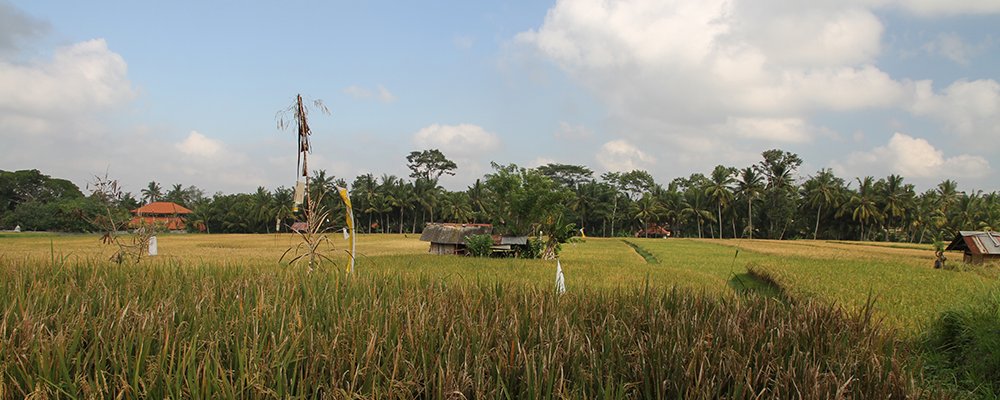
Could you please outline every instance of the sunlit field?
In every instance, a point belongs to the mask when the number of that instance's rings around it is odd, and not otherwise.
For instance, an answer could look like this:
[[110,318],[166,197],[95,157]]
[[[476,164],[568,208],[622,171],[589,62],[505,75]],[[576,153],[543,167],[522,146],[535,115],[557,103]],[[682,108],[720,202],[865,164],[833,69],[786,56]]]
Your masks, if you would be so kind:
[[[917,361],[899,340],[917,335],[943,311],[958,308],[998,288],[990,269],[955,271],[931,269],[933,251],[922,247],[904,248],[845,242],[592,238],[564,245],[561,257],[568,293],[554,293],[555,261],[434,256],[415,235],[359,235],[356,275],[345,275],[348,242],[338,235],[331,236],[330,261],[309,273],[304,265],[278,261],[299,243],[296,235],[160,235],[158,256],[119,266],[106,261],[112,251],[92,235],[6,235],[0,242],[0,398],[48,397],[245,397],[516,398],[561,397],[652,398],[785,397],[947,397],[921,380]],[[760,284],[762,276],[777,284],[776,295],[743,290]]]

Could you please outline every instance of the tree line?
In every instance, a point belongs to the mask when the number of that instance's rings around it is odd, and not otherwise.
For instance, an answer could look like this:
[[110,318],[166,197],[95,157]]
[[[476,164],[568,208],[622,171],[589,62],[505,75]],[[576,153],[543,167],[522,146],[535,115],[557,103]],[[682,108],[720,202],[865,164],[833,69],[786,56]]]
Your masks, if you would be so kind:
[[[438,185],[442,175],[454,175],[458,166],[437,149],[410,152],[406,159],[410,179],[388,174],[363,174],[349,181],[320,170],[311,173],[307,194],[337,215],[344,209],[335,188],[349,187],[359,233],[418,233],[429,222],[492,223],[498,233],[524,235],[535,234],[537,230],[561,236],[583,233],[589,236],[631,236],[646,226],[664,226],[680,237],[869,240],[923,243],[949,239],[957,230],[991,230],[1000,225],[1000,198],[997,191],[958,191],[956,181],[949,179],[919,194],[902,176],[841,178],[828,168],[800,178],[801,157],[779,149],[764,151],[759,162],[742,168],[719,165],[707,174],[698,173],[659,183],[645,170],[596,174],[585,165],[549,164],[534,168],[492,163],[493,169],[464,190],[450,191]],[[187,227],[212,233],[267,233],[285,230],[299,217],[292,209],[293,190],[282,186],[272,190],[262,187],[251,193],[205,195],[198,187],[175,184],[166,189],[154,180],[137,195],[125,193],[112,204],[121,214],[151,201],[172,201],[191,209]],[[80,231],[93,230],[81,216],[99,211],[103,200],[85,194],[71,182],[32,171],[0,172],[0,222],[6,230],[18,225],[27,230]]]

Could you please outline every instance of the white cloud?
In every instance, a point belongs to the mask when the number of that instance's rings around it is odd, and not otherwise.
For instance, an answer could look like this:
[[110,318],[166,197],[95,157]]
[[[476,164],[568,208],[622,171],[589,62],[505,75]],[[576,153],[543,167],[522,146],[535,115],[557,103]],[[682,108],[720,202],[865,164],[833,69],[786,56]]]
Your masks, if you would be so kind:
[[796,118],[731,118],[724,129],[731,129],[740,137],[770,141],[775,142],[785,142],[798,143],[808,141],[810,138],[809,128],[804,120]]
[[366,100],[375,99],[380,101],[383,103],[391,103],[396,100],[396,96],[393,94],[386,88],[382,85],[377,85],[374,90],[361,86],[353,85],[348,87],[344,88],[342,92],[356,99]]
[[910,110],[915,114],[926,116],[943,122],[948,129],[962,137],[971,145],[995,148],[1000,144],[1000,83],[991,79],[990,80],[958,81],[948,86],[939,94],[934,93],[930,81],[915,82],[915,98]]
[[979,51],[976,46],[969,45],[962,41],[961,37],[954,33],[941,33],[932,41],[925,44],[923,48],[927,53],[940,55],[959,64],[966,65],[970,62],[970,58]]
[[497,150],[500,145],[500,141],[496,135],[477,125],[470,124],[448,125],[433,124],[422,129],[414,134],[413,141],[421,149],[437,148],[444,152],[446,156],[450,154],[467,155],[479,154],[483,152]]
[[899,7],[918,15],[930,17],[931,16],[973,14],[993,14],[1000,13],[1000,2],[992,0],[955,0],[951,1],[933,0],[868,0],[867,2],[877,4],[887,3],[891,5]]
[[82,117],[91,112],[116,107],[129,101],[136,95],[127,76],[127,65],[121,56],[109,50],[104,39],[95,39],[56,49],[52,60],[25,64],[0,62],[0,119],[13,115],[42,119]]
[[598,162],[608,171],[630,171],[636,169],[645,169],[656,162],[654,157],[644,152],[625,140],[614,140],[604,144],[597,155]]
[[196,131],[191,131],[187,138],[174,146],[184,154],[205,157],[210,157],[218,154],[223,146],[222,142],[217,140],[211,139]]
[[[930,118],[964,138],[990,138],[991,146],[1000,146],[1000,94],[993,80],[968,82],[960,81],[936,92],[931,82],[916,82],[891,75],[879,66],[886,26],[878,16],[886,9],[900,9],[916,15],[993,13],[1000,11],[1000,2],[957,1],[949,2],[878,0],[821,0],[806,2],[779,0],[740,1],[732,0],[558,0],[539,27],[517,34],[514,43],[545,58],[591,92],[608,109],[608,127],[626,141],[601,148],[598,160],[608,169],[625,169],[642,163],[639,157],[626,157],[625,144],[648,155],[669,151],[671,161],[658,167],[688,174],[682,168],[710,167],[710,163],[737,163],[762,152],[764,143],[793,144],[791,151],[809,151],[808,145],[827,138],[844,145],[844,134],[815,123],[816,118],[888,110],[909,112],[917,117]],[[917,170],[900,158],[899,168]],[[952,163],[976,161],[956,156]]]
[[588,140],[594,136],[593,132],[585,126],[581,125],[573,125],[564,121],[560,121],[558,130],[554,133],[554,137],[557,139],[574,142]]
[[840,172],[858,175],[870,175],[875,171],[885,171],[911,178],[934,178],[951,177],[978,178],[989,176],[991,168],[989,162],[983,157],[965,154],[949,157],[944,157],[944,152],[936,148],[924,138],[916,138],[897,132],[891,137],[886,145],[878,147],[869,152],[857,152],[847,156],[847,165],[834,164]]

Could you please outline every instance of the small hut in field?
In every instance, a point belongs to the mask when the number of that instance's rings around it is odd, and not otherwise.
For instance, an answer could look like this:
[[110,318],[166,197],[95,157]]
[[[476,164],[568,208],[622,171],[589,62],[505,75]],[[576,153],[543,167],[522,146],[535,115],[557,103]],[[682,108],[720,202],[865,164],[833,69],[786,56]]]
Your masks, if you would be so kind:
[[466,238],[477,235],[490,235],[492,239],[491,253],[495,255],[513,256],[523,252],[528,245],[527,236],[505,236],[492,234],[493,226],[488,224],[431,223],[425,227],[419,240],[430,242],[429,252],[433,254],[448,254],[463,255],[467,254]]
[[978,264],[985,262],[1000,262],[1000,233],[989,231],[960,231],[945,250],[960,250],[964,252],[963,261],[967,263]]
[[434,223],[426,225],[421,235],[420,240],[430,242],[430,247],[429,252],[433,254],[455,254],[462,255],[466,254],[466,238],[472,236],[485,234],[489,236],[492,232],[492,224],[467,224],[445,223]]
[[185,230],[185,219],[192,211],[178,204],[171,202],[154,202],[130,211],[134,216],[129,223],[130,227],[135,228],[153,225],[162,225],[167,229],[173,231]]

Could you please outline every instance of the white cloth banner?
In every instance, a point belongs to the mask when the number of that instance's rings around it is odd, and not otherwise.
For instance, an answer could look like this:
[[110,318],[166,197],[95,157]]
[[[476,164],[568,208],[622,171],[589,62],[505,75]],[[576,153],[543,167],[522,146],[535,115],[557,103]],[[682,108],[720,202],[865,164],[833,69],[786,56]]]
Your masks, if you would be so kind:
[[149,239],[148,254],[150,256],[156,256],[158,251],[157,244],[157,237],[152,235]]
[[564,275],[562,270],[560,261],[557,258],[557,267],[555,284],[556,292],[562,294],[566,292],[565,284]]

